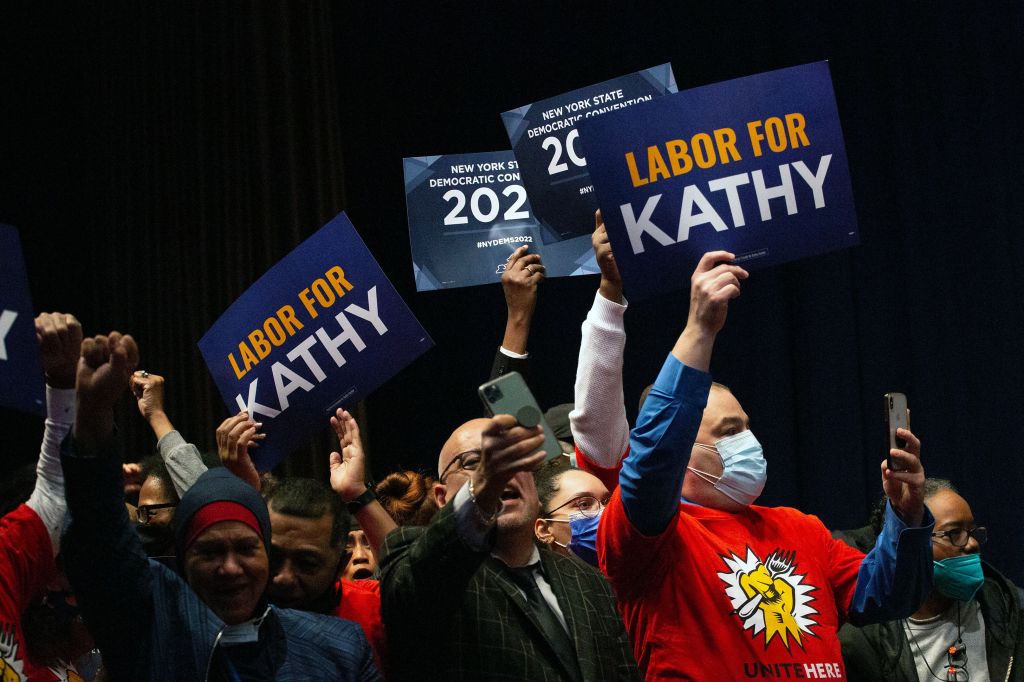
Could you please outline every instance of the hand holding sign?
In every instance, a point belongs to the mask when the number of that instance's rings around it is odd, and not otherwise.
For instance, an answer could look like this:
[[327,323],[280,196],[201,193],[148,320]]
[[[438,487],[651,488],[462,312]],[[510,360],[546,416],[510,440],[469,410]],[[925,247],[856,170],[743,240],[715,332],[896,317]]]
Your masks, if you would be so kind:
[[249,454],[249,448],[259,448],[258,441],[266,437],[258,431],[263,425],[250,419],[248,413],[243,411],[223,421],[216,431],[216,437],[219,458],[224,466],[239,478],[258,490],[262,488],[260,478]]
[[539,253],[528,253],[529,247],[525,245],[518,248],[510,255],[501,278],[502,286],[507,305],[508,312],[506,330],[502,345],[507,350],[517,353],[525,353],[531,324],[536,305],[539,283],[545,278],[546,272]]
[[690,305],[687,325],[673,349],[673,355],[689,367],[703,371],[709,371],[711,354],[715,338],[724,325],[730,300],[740,295],[740,283],[748,277],[747,271],[740,267],[723,262],[734,259],[734,254],[723,251],[715,251],[704,254],[691,277]]
[[708,252],[703,256],[691,278],[691,292],[688,325],[698,325],[706,334],[717,334],[725,324],[729,300],[740,296],[740,281],[747,279],[749,273],[741,267],[722,262],[733,259],[735,255],[724,251]]
[[601,280],[599,289],[603,297],[616,303],[622,304],[624,300],[622,292],[622,282],[614,258],[611,245],[600,209],[595,212],[595,230],[592,236],[592,243],[595,254],[595,258],[601,272]]
[[76,370],[81,349],[83,334],[80,322],[72,314],[56,313],[41,313],[35,319],[36,336],[39,343],[41,358],[47,384],[53,388],[68,389],[73,388],[75,384]]
[[138,348],[132,336],[113,331],[108,335],[101,335],[83,340],[77,370],[76,385],[78,406],[74,430],[75,438],[90,447],[111,436],[114,429],[113,407],[129,383],[129,379],[139,360]]

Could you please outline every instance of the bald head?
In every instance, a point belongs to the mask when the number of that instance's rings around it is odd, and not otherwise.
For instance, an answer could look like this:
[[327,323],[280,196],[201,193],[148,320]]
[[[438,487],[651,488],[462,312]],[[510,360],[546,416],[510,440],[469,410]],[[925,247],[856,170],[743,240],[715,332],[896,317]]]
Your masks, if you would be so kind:
[[438,475],[442,474],[456,456],[465,452],[479,450],[482,442],[482,432],[490,423],[489,419],[479,418],[468,421],[457,428],[446,441],[441,450],[438,463]]

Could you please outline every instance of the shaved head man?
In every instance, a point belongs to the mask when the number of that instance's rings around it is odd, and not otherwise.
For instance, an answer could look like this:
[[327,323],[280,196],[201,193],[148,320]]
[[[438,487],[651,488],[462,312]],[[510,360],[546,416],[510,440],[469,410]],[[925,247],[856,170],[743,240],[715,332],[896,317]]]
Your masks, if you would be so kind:
[[532,472],[545,460],[542,429],[522,427],[511,415],[499,415],[492,419],[474,419],[458,427],[441,448],[438,463],[439,481],[432,490],[440,510],[427,527],[402,526],[388,536],[381,559],[383,619],[389,634],[390,671],[400,679],[634,680],[639,678],[622,622],[616,613],[611,590],[599,573],[580,561],[537,547],[532,530],[540,508]]

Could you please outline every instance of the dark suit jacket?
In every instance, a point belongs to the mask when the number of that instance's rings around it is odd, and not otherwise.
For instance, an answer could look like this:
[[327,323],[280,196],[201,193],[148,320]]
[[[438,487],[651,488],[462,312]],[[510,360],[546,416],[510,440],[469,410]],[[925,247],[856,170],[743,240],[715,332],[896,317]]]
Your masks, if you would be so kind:
[[[507,576],[505,564],[464,544],[458,533],[452,503],[447,504],[427,527],[401,527],[388,535],[380,562],[382,574],[382,611],[389,642],[389,680],[563,680],[571,679],[529,611],[524,597]],[[544,572],[569,627],[583,681],[640,680],[631,646],[615,606],[613,594],[606,580],[593,567],[542,548],[540,552]]]
[[512,371],[519,372],[528,384],[530,379],[529,368],[530,363],[528,359],[524,359],[514,358],[501,352],[500,346],[495,355],[491,370],[490,379],[495,379]]

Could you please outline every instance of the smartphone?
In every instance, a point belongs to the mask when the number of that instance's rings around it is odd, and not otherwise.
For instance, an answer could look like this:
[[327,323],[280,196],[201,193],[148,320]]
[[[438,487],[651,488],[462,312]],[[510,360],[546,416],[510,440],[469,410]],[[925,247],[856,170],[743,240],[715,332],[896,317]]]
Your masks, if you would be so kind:
[[520,425],[530,428],[539,425],[543,426],[544,442],[540,449],[544,449],[548,461],[562,454],[561,447],[548,424],[521,374],[512,371],[479,386],[478,393],[490,417],[499,414],[509,414],[515,417]]
[[905,439],[897,437],[896,432],[898,428],[909,429],[909,412],[905,394],[897,392],[885,393],[885,416],[888,438],[887,459],[890,470],[900,470],[900,467],[895,466],[892,457],[888,454],[891,449],[904,449],[907,443]]

